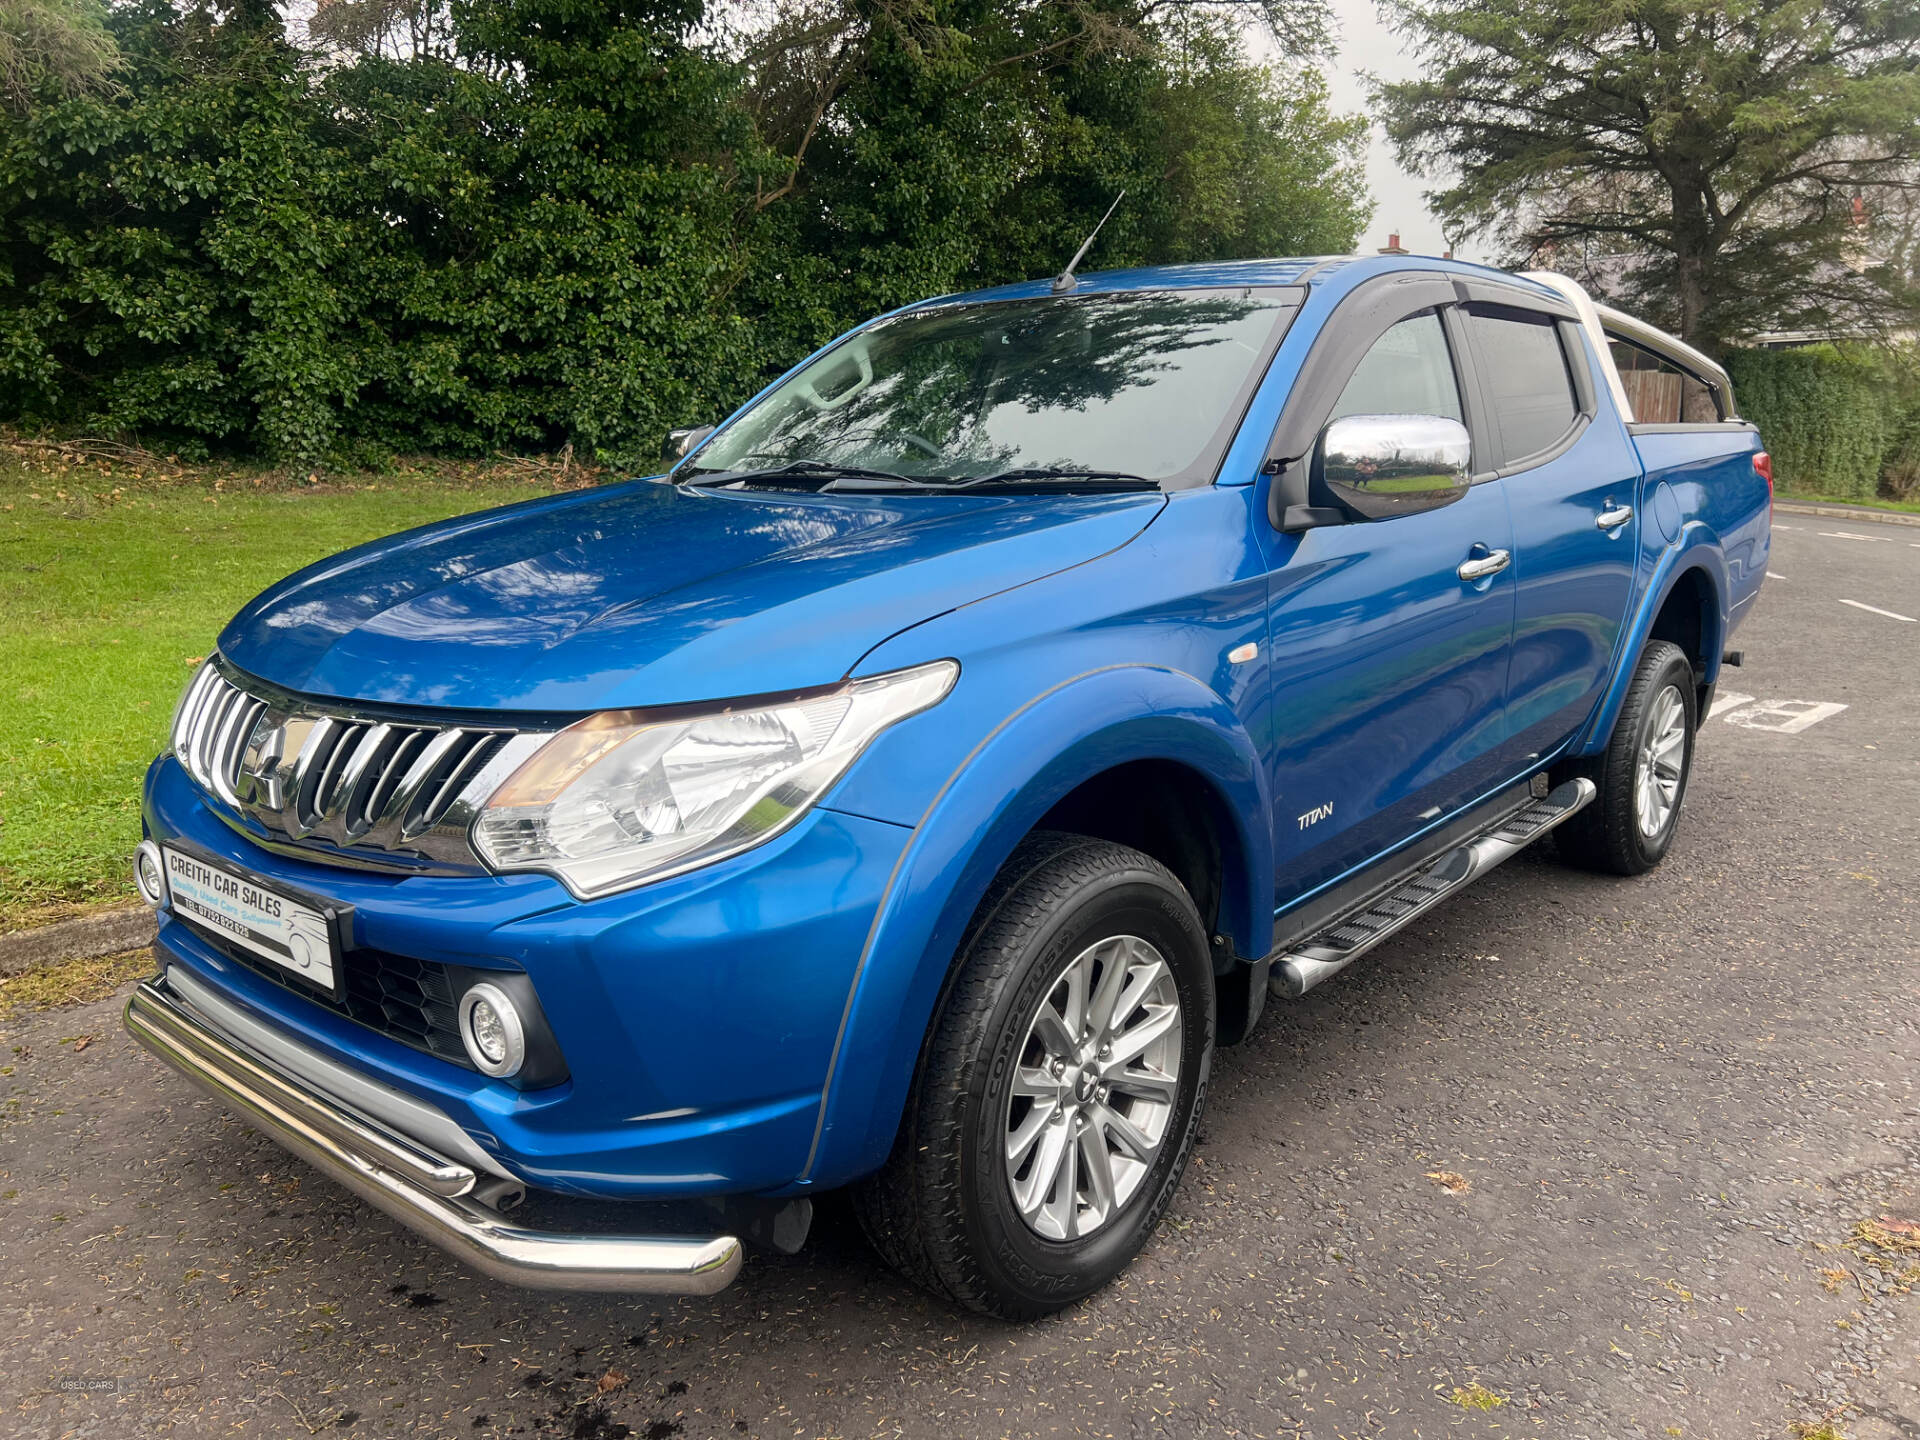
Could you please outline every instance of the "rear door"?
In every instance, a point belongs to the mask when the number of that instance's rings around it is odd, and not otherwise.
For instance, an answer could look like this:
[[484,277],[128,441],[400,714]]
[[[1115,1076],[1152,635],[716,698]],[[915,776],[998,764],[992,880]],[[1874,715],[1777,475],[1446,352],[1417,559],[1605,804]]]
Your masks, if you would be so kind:
[[[1479,793],[1489,783],[1505,733],[1504,698],[1513,613],[1510,572],[1462,580],[1460,565],[1507,552],[1513,542],[1502,483],[1490,478],[1444,509],[1381,520],[1324,526],[1295,534],[1267,532],[1273,568],[1269,580],[1271,723],[1266,749],[1275,807],[1276,905],[1283,907],[1405,839]],[[1361,413],[1433,414],[1464,420],[1468,385],[1439,308],[1429,305],[1408,315],[1389,310],[1357,323],[1338,310],[1328,325],[1366,323],[1372,334],[1325,337],[1352,346],[1340,375],[1324,376],[1339,391],[1300,421],[1299,434],[1310,436],[1335,417]]]
[[1640,460],[1609,409],[1604,416],[1591,351],[1575,321],[1516,305],[1473,303],[1456,317],[1472,349],[1484,421],[1477,438],[1505,489],[1513,526],[1514,635],[1507,686],[1508,740],[1504,753],[1515,772],[1539,761],[1582,726],[1608,683],[1632,598],[1639,529]]
[[1770,544],[1771,483],[1752,463],[1761,443],[1750,424],[1733,418],[1732,396],[1723,373],[1710,381],[1677,358],[1607,330],[1612,359],[1633,413],[1629,431],[1645,472],[1642,505],[1648,521],[1642,532],[1642,550],[1650,554],[1671,540],[1660,520],[1677,526],[1683,516],[1703,521],[1722,544],[1729,586],[1729,627],[1736,623],[1763,583]]

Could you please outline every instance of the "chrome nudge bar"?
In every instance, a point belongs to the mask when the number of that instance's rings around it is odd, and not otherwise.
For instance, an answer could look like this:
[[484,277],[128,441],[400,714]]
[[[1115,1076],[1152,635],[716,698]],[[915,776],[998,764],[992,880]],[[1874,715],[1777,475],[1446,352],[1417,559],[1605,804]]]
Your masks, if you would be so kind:
[[167,988],[164,977],[138,985],[125,1010],[126,1027],[142,1044],[330,1178],[488,1276],[517,1285],[557,1290],[706,1295],[731,1283],[741,1265],[742,1247],[734,1236],[707,1237],[590,1235],[531,1230],[508,1223],[499,1213],[468,1197],[479,1177],[470,1166],[446,1159],[288,1076],[232,1043]]

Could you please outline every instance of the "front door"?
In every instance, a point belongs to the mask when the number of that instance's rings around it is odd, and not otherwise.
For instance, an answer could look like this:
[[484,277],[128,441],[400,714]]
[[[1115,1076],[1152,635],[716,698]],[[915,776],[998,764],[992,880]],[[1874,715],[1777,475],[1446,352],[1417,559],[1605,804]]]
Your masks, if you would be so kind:
[[[1271,729],[1265,738],[1275,806],[1276,907],[1283,908],[1471,800],[1498,779],[1515,598],[1510,569],[1463,580],[1460,566],[1513,550],[1504,482],[1489,478],[1451,505],[1430,512],[1273,535],[1269,585]],[[1438,314],[1430,310],[1395,322],[1367,351],[1326,420],[1357,413],[1408,413],[1463,418],[1459,372]]]

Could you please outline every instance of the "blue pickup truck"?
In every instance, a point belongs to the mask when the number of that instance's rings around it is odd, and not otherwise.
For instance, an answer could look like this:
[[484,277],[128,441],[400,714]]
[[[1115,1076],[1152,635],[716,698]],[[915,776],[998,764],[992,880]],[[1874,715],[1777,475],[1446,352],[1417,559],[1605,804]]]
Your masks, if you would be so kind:
[[[131,996],[126,1023],[144,1044],[329,1176],[496,1279],[548,1288],[709,1294],[734,1279],[745,1242],[792,1251],[805,1239],[814,1193],[845,1186],[876,1249],[903,1273],[959,1305],[1017,1319],[1059,1309],[1119,1274],[1165,1214],[1196,1139],[1216,1047],[1246,1039],[1270,997],[1296,998],[1549,830],[1566,861],[1628,877],[1657,865],[1675,838],[1698,724],[1767,568],[1772,473],[1718,365],[1555,277],[1393,256],[1216,264],[1087,275],[934,299],[870,321],[802,362],[718,427],[676,433],[671,473],[441,522],[318,562],[246,605],[191,682],[146,784],[136,883],[159,917],[158,975]],[[705,1203],[623,1208],[624,1234],[554,1197]]]

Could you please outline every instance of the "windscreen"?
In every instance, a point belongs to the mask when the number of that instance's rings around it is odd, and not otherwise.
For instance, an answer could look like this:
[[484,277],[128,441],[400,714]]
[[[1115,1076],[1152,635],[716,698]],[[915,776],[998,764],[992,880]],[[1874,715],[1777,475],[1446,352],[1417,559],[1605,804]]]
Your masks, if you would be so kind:
[[701,473],[773,467],[798,461],[873,468],[921,478],[964,479],[1049,467],[1138,476],[1172,485],[1207,481],[1295,303],[1287,292],[1239,289],[1134,292],[930,308],[876,322],[788,377],[698,452],[691,467]]

